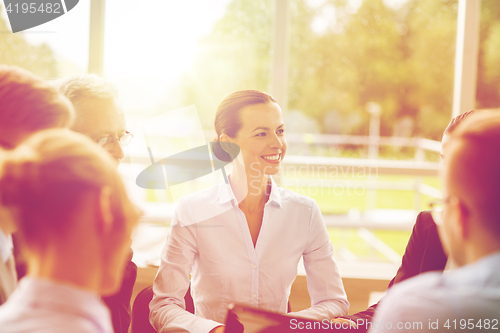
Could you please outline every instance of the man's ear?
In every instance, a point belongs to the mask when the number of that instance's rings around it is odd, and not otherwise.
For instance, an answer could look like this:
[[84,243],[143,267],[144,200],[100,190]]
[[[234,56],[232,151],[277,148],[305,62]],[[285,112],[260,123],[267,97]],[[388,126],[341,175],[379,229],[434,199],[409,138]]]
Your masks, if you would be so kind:
[[100,189],[97,211],[98,218],[100,225],[98,226],[98,230],[105,234],[109,233],[111,231],[113,222],[113,214],[111,204],[111,196],[112,192],[110,186],[105,186]]
[[457,217],[457,233],[461,238],[463,240],[467,239],[469,237],[470,233],[470,226],[471,222],[470,219],[470,215],[466,205],[460,200],[457,200],[456,207],[458,219]]
[[455,197],[450,198],[449,206],[454,217],[453,222],[451,229],[455,237],[458,237],[460,241],[462,241],[468,238],[469,234],[470,227],[469,212],[467,208],[463,202],[459,199]]

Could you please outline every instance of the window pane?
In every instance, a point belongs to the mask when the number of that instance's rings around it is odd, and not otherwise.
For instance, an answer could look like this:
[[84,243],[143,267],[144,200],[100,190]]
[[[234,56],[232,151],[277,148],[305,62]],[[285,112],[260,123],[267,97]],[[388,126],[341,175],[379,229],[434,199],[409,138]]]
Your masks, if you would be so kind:
[[381,136],[418,136],[439,140],[451,114],[457,15],[457,1],[422,0],[418,1],[392,1],[372,0],[360,1],[292,0],[292,28],[289,109],[298,111],[315,121],[318,132],[324,133],[368,135],[369,131],[369,102],[377,103],[381,109]]
[[[216,107],[226,94],[242,88],[259,84],[257,88],[265,89],[268,84],[269,71],[270,15],[270,1],[232,1],[226,0],[177,2],[165,1],[142,1],[139,7],[136,1],[108,0],[106,8],[105,64],[106,75],[120,90],[124,106],[130,115],[147,115],[158,114],[195,103],[205,128],[211,127]],[[259,28],[262,34],[258,35],[253,32]]]
[[477,108],[500,108],[500,15],[500,7],[497,1],[493,0],[481,0],[481,22],[479,48],[477,94]]
[[73,9],[58,18],[31,29],[13,34],[10,30],[5,8],[1,5],[0,30],[0,63],[19,66],[49,79],[59,78],[71,75],[77,75],[86,73],[88,64],[89,25],[90,1],[81,1]]
[[[437,170],[441,136],[452,115],[453,84],[458,0],[367,0],[361,1],[291,0],[291,31],[287,129],[289,133],[309,133],[305,135],[290,136],[289,153],[302,158],[307,166],[308,173],[284,172],[283,185],[313,198],[318,202],[327,222],[331,225],[330,233],[338,258],[347,262],[355,260],[386,261],[398,265],[399,258],[403,253],[417,212],[427,208],[427,203],[440,194],[438,176],[426,177],[418,168],[423,163]],[[397,172],[398,162],[415,168],[412,172]],[[320,165],[313,165],[314,159],[305,156],[330,158]],[[389,165],[396,171],[388,171],[382,160],[397,160]],[[372,233],[364,228],[380,228]],[[373,169],[367,164],[368,159],[372,160]],[[419,138],[427,138],[426,145]]]

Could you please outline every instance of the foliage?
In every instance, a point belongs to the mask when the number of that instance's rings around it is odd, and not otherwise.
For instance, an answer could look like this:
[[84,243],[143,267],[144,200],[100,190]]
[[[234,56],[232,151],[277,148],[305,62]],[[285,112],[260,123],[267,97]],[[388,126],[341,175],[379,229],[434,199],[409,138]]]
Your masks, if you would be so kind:
[[[408,117],[413,120],[409,135],[417,135],[439,140],[442,132],[451,116],[458,0],[408,0],[399,8],[389,8],[383,0],[364,0],[358,9],[353,9],[350,1],[326,0],[311,7],[308,0],[291,0],[291,23],[288,109],[301,111],[316,120],[324,133],[368,134],[369,115],[366,109],[367,102],[377,102],[382,108],[381,135],[392,135],[400,120]],[[217,106],[225,95],[240,89],[269,89],[270,83],[273,9],[271,0],[232,0],[225,15],[215,26],[211,34],[201,41],[202,49],[193,65],[192,73],[186,73],[179,87],[180,104],[197,104],[206,126],[210,127]],[[498,107],[500,103],[500,66],[498,60],[500,56],[500,9],[495,0],[484,0],[482,14],[478,83],[478,107]],[[322,32],[313,30],[315,21],[334,11],[335,17]]]
[[[458,0],[407,0],[398,8],[388,7],[385,0],[362,0],[358,9],[353,7],[354,0],[290,0],[290,41],[288,101],[289,116],[299,115],[295,120],[300,121],[302,113],[316,122],[323,133],[368,134],[370,116],[367,111],[367,104],[374,101],[381,106],[381,134],[419,136],[438,140],[451,117]],[[196,104],[204,128],[212,128],[215,111],[221,100],[231,92],[242,89],[270,90],[273,34],[274,0],[232,0],[227,7],[225,15],[216,23],[211,33],[201,39],[198,54],[192,64],[191,70],[183,74],[175,90],[163,104],[162,109],[173,109],[191,104]],[[482,0],[477,93],[477,108],[494,108],[500,106],[500,9],[497,0]],[[21,34],[4,33],[9,30],[1,16],[0,18],[0,63],[20,66],[46,78],[58,77],[57,64],[51,49],[45,44],[38,46],[30,45]],[[327,23],[320,29],[316,28],[318,20]]]
[[272,1],[268,0],[237,1],[229,3],[226,15],[216,24],[211,34],[203,38],[200,42],[200,52],[193,64],[193,71],[183,75],[177,93],[181,97],[174,107],[195,104],[200,114],[203,125],[210,129],[213,125],[215,110],[224,97],[234,91],[244,89],[251,89],[268,90],[271,57],[270,52],[272,17]]
[[18,33],[14,34],[10,33],[6,23],[0,15],[0,64],[15,65],[28,70],[41,76],[47,79],[57,78],[57,65],[51,49],[45,44],[38,46],[31,45],[24,39],[22,34]]
[[498,108],[500,105],[500,46],[500,7],[497,0],[481,0],[481,18],[480,41],[477,90],[477,108]]

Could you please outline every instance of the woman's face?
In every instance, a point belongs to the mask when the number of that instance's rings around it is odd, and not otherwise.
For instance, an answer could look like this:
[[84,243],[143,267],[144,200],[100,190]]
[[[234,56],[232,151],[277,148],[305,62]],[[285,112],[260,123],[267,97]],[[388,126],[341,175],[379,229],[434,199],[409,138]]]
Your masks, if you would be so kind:
[[278,173],[283,158],[286,152],[287,146],[284,134],[284,127],[282,111],[277,103],[272,102],[270,103],[253,105],[243,108],[240,112],[240,117],[242,126],[235,139],[231,141],[239,146],[244,163],[246,173],[256,177],[263,175],[272,175]]

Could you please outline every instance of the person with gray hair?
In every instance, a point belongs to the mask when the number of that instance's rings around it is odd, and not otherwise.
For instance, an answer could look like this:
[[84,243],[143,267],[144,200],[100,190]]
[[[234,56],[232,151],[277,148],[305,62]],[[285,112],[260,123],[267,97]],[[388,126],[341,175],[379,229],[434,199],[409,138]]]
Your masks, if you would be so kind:
[[111,154],[119,164],[124,155],[122,148],[130,143],[133,136],[125,128],[125,119],[123,110],[118,100],[118,92],[109,82],[95,75],[91,75],[76,76],[58,80],[54,82],[60,92],[70,100],[76,112],[76,118],[71,129],[88,136]]

